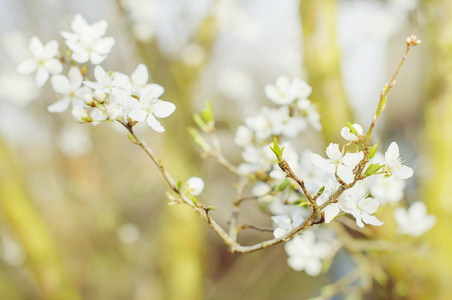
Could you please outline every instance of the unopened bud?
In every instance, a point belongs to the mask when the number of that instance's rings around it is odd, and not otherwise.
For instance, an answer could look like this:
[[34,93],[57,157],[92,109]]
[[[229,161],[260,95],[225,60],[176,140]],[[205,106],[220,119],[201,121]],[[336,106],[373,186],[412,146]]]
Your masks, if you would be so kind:
[[123,113],[123,111],[121,107],[117,103],[113,103],[108,107],[107,112],[108,115],[111,120],[116,120],[122,117]]
[[95,100],[102,104],[103,103],[104,103],[106,99],[106,95],[103,91],[99,90],[96,90],[93,95],[94,95]]
[[91,122],[92,120],[89,116],[86,110],[81,107],[77,106],[74,106],[72,110],[72,115],[74,119],[78,122],[82,123]]
[[421,42],[421,40],[416,37],[418,36],[412,35],[409,37],[408,37],[406,41],[408,46],[412,46],[419,45]]
[[88,93],[83,95],[83,101],[86,105],[94,107],[95,106],[93,98],[90,93],[89,95]]

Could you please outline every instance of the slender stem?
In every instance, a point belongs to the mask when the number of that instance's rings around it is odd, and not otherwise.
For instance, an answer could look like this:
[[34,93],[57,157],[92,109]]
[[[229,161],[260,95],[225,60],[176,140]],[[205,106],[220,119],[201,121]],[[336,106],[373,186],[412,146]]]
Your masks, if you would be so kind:
[[237,167],[230,163],[224,156],[221,149],[221,145],[217,135],[215,129],[213,129],[209,131],[209,132],[212,142],[214,148],[214,152],[209,152],[208,154],[214,158],[223,166],[232,173],[238,175],[242,175],[237,168]]
[[396,83],[396,78],[400,71],[402,66],[406,59],[411,48],[421,43],[421,42],[416,36],[412,35],[407,40],[407,45],[405,53],[400,62],[389,84],[381,91],[380,95],[380,99],[376,114],[375,114],[366,136],[366,141],[369,142],[371,134],[376,124],[376,122],[379,116],[384,109],[386,105],[386,96],[390,90]]

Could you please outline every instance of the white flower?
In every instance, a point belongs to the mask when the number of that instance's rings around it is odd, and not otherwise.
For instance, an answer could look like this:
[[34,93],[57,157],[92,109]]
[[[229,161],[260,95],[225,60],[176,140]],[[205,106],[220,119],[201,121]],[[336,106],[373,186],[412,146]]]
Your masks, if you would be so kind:
[[186,193],[188,193],[194,196],[198,196],[202,192],[204,187],[204,180],[198,177],[192,177],[188,179],[186,183]]
[[374,198],[366,197],[366,193],[361,190],[357,187],[355,187],[344,192],[343,196],[339,199],[339,206],[343,211],[351,214],[355,217],[357,225],[362,228],[364,227],[364,223],[369,224],[376,226],[381,226],[383,223],[374,216],[372,214],[376,212],[379,206],[379,200]]
[[345,139],[352,142],[355,142],[359,140],[359,137],[363,135],[363,129],[360,125],[355,123],[351,126],[356,130],[356,134],[351,132],[350,128],[348,127],[343,127],[341,131],[341,134],[344,138]]
[[306,83],[299,78],[295,78],[291,81],[287,76],[282,75],[277,78],[275,85],[269,84],[265,86],[265,93],[268,98],[275,103],[281,105],[287,105],[292,103],[297,99],[305,99],[309,96],[313,89]]
[[72,115],[75,120],[81,123],[89,122],[91,119],[85,109],[79,106],[74,106],[72,110]]
[[169,116],[174,112],[176,107],[173,103],[157,99],[162,95],[164,91],[163,87],[157,84],[150,84],[141,90],[141,95],[140,100],[133,98],[129,98],[131,111],[128,115],[130,118],[136,121],[141,122],[146,120],[149,126],[153,128],[156,132],[162,132],[166,130],[164,128],[156,118],[164,118]]
[[388,203],[393,204],[401,200],[404,194],[404,190],[406,186],[406,182],[396,177],[386,177],[382,174],[377,174],[365,180],[368,184],[369,189],[371,194],[382,202],[382,204]]
[[330,244],[324,241],[318,241],[313,230],[305,230],[302,235],[298,235],[296,236],[285,244],[285,250],[289,257],[288,260],[288,265],[296,271],[300,271],[305,270],[306,273],[311,276],[318,276],[322,269],[322,259],[326,258],[332,254],[333,248]]
[[404,234],[410,235],[416,237],[421,235],[432,228],[436,222],[436,217],[432,215],[427,215],[426,207],[424,203],[419,201],[415,201],[407,210],[401,207],[395,210],[394,215],[397,225],[398,223],[399,233]]
[[353,153],[346,153],[344,156],[339,150],[339,145],[332,143],[327,147],[326,152],[328,159],[323,159],[320,155],[311,153],[311,159],[313,164],[323,169],[328,172],[333,173],[337,173],[341,180],[348,184],[352,183],[354,179],[353,170],[358,163],[362,160],[364,156],[363,152]]
[[293,79],[292,83],[292,87],[296,95],[297,99],[301,100],[302,99],[307,99],[311,93],[312,92],[312,88],[309,84],[297,77]]
[[271,218],[275,224],[276,226],[275,231],[274,229],[273,233],[276,239],[282,237],[303,223],[303,218],[300,214],[295,211],[294,211],[292,215],[292,220],[289,216],[285,215],[272,216]]
[[58,59],[55,58],[58,52],[59,45],[58,45],[57,41],[53,40],[49,42],[44,46],[38,37],[33,37],[30,41],[29,45],[29,49],[33,57],[25,60],[17,66],[17,71],[21,74],[29,74],[36,71],[36,75],[35,79],[38,87],[42,87],[47,81],[49,77],[49,73],[53,74],[57,74],[62,72],[62,66]]
[[402,165],[402,161],[400,157],[398,143],[392,142],[388,148],[385,154],[385,161],[384,171],[389,175],[394,175],[401,179],[405,179],[410,178],[413,174],[413,170],[409,167]]
[[149,74],[147,68],[144,64],[139,64],[132,74],[131,77],[131,85],[130,89],[132,94],[139,96],[141,91],[146,85],[149,79]]
[[75,67],[71,67],[67,77],[63,75],[56,75],[52,76],[51,81],[52,86],[55,91],[59,94],[63,96],[60,100],[49,106],[48,107],[48,111],[52,113],[56,113],[65,111],[71,103],[75,106],[82,106],[83,101],[82,99],[85,93],[89,93],[90,89],[86,87],[82,87],[83,79],[79,69]]
[[[339,189],[340,185],[339,183],[333,175],[328,176],[328,172],[325,177],[326,182],[324,186],[324,190],[321,196],[317,200],[317,204],[320,205],[324,204],[335,191]],[[325,223],[329,223],[339,214],[340,210],[338,203],[331,203],[323,209],[324,213]],[[319,187],[317,186],[315,190],[318,191]]]
[[78,13],[74,18],[71,24],[71,27],[74,33],[66,32],[61,32],[61,34],[66,40],[66,45],[72,50],[72,58],[79,63],[84,63],[89,61],[93,64],[97,65],[101,63],[105,60],[115,43],[114,39],[110,37],[102,38],[104,36],[108,26],[107,22],[104,20],[99,21],[91,25],[89,25],[85,19]]
[[246,146],[250,144],[252,141],[253,135],[252,131],[246,126],[242,125],[238,127],[237,130],[234,141],[237,145],[242,146]]
[[315,107],[308,99],[301,99],[297,101],[297,106],[307,120],[308,122],[315,130],[320,131],[322,127],[320,121],[320,116]]
[[256,196],[261,197],[266,195],[271,192],[272,189],[267,183],[263,182],[257,182],[255,186],[252,189],[251,193]]
[[269,84],[265,86],[265,93],[268,98],[275,103],[281,105],[285,105],[290,104],[297,98],[296,92],[292,86],[290,80],[287,76],[282,75],[277,78],[275,85]]
[[119,102],[114,102],[108,105],[107,104],[107,108],[106,112],[108,116],[111,120],[116,120],[120,118],[122,118],[124,112],[122,107]]
[[128,76],[119,72],[107,72],[100,66],[96,66],[94,73],[95,78],[97,82],[85,81],[84,82],[85,85],[95,90],[100,90],[107,94],[112,94],[116,96],[124,96],[128,94],[126,90],[128,86],[129,82]]

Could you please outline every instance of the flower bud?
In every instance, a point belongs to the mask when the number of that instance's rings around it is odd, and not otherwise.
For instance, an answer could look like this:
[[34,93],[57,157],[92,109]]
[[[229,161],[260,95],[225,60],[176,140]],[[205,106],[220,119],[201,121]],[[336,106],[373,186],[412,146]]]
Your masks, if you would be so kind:
[[123,111],[121,107],[120,107],[118,103],[112,103],[107,109],[107,113],[109,117],[111,120],[115,120],[122,117],[123,113]]
[[81,107],[77,106],[74,106],[72,110],[72,115],[74,119],[78,122],[82,123],[91,122],[92,120],[89,116],[86,110]]
[[93,97],[89,94],[87,93],[83,95],[83,101],[86,105],[94,107],[92,106],[94,106],[94,102]]
[[106,98],[106,94],[101,90],[96,90],[93,95],[94,95],[95,100],[102,104],[103,103],[105,102]]
[[186,191],[192,195],[194,196],[198,196],[203,190],[204,186],[204,182],[201,178],[197,177],[192,177],[188,179],[186,183]]

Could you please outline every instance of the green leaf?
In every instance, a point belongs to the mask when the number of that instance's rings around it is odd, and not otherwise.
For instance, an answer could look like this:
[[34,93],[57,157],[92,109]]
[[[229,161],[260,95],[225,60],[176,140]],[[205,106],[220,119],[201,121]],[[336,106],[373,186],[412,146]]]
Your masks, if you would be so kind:
[[195,128],[191,127],[190,126],[187,130],[192,137],[195,143],[201,148],[206,151],[210,151],[210,147],[208,143],[207,142]]
[[376,152],[377,144],[375,144],[370,150],[368,158],[370,159],[373,158]]
[[301,207],[309,205],[308,204],[308,202],[303,202],[299,204],[298,207]]
[[177,183],[177,190],[179,190],[180,191],[182,187],[183,182],[181,178]]
[[270,148],[275,154],[278,158],[281,157],[284,149],[284,147],[281,149],[279,145],[276,137],[274,138],[273,149],[271,146]]
[[205,123],[213,125],[214,120],[212,103],[211,102],[207,102],[205,103],[205,107],[201,112],[201,116],[203,120]]
[[205,130],[205,129],[207,125],[203,120],[200,115],[196,114],[193,114],[193,118],[195,122],[198,126],[199,127],[204,130]]
[[376,164],[370,164],[365,172],[366,177],[367,176],[370,176],[376,172],[381,168],[382,168],[382,165]]
[[197,206],[198,202],[194,196],[193,195],[191,199],[195,206]]
[[317,197],[321,196],[321,193],[322,195],[325,189],[325,186],[322,186],[317,193]]
[[278,191],[280,191],[280,192],[285,190],[290,183],[290,180],[287,178],[285,178],[283,182],[278,186]]
[[358,134],[358,133],[354,127],[353,127],[351,123],[347,122],[346,125],[350,130],[350,133],[352,133],[356,135]]
[[209,206],[208,209],[210,210],[214,210],[217,209],[213,206]]

